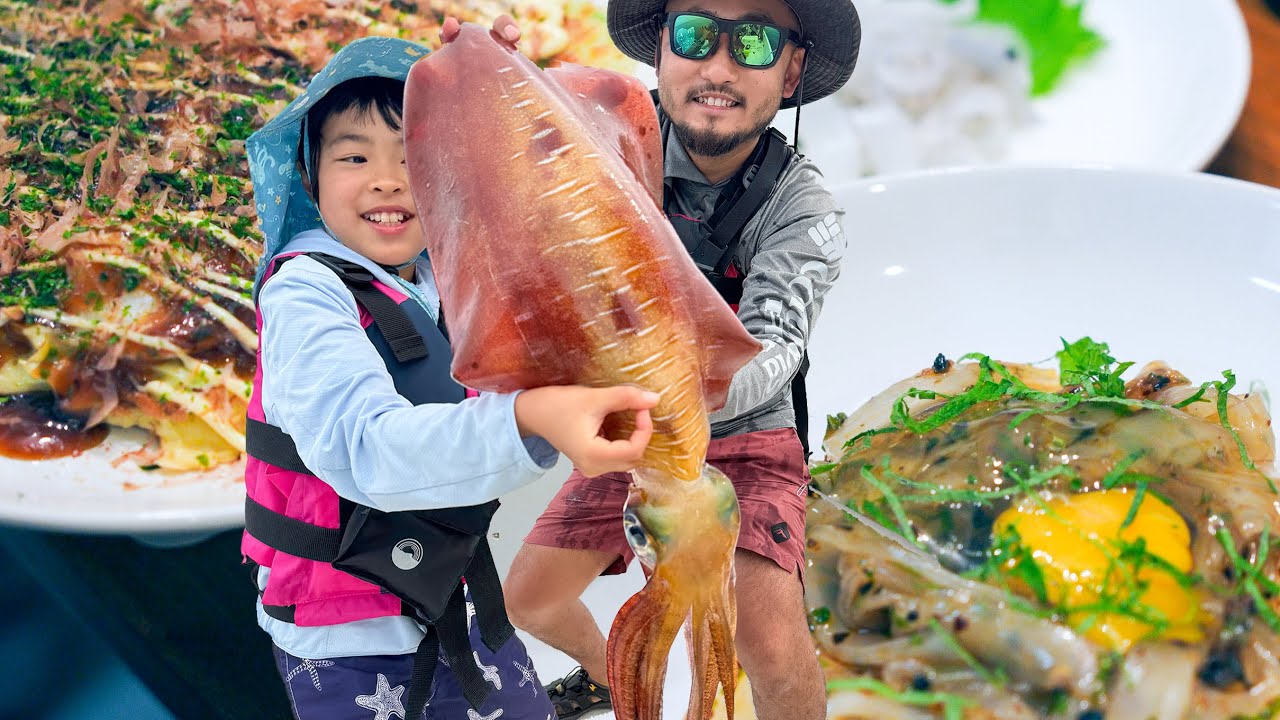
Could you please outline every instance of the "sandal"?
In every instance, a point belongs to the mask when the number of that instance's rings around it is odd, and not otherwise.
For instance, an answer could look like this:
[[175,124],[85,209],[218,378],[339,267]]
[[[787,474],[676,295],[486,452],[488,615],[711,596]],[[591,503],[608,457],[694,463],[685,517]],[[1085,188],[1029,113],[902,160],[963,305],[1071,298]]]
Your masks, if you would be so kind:
[[583,668],[579,667],[564,678],[549,685],[545,688],[554,706],[558,720],[566,720],[583,717],[588,713],[612,708],[611,697],[608,688],[594,681]]

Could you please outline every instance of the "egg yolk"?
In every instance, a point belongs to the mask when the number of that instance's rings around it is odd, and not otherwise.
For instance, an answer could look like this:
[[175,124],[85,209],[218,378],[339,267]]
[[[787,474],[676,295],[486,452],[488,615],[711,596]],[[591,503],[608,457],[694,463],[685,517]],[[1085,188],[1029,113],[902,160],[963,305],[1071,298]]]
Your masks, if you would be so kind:
[[[1040,572],[1047,601],[1065,613],[1069,623],[1092,641],[1121,652],[1145,637],[1191,641],[1201,640],[1203,622],[1198,591],[1179,582],[1181,574],[1191,573],[1190,529],[1173,508],[1148,491],[1129,524],[1121,528],[1135,500],[1136,489],[1120,488],[1058,497],[1043,501],[1028,498],[1000,514],[995,525],[997,536],[1016,530],[1017,539],[1010,557],[1002,567],[1009,573],[1028,555]],[[1026,594],[1033,593],[1024,573],[1009,575],[1011,586]]]

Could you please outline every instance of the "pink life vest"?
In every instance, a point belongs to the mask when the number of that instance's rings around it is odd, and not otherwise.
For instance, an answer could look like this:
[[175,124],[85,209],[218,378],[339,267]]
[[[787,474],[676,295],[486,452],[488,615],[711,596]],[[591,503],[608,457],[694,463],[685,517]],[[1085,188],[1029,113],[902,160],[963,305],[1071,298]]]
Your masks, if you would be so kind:
[[[261,598],[268,615],[303,626],[320,626],[402,614],[402,600],[376,585],[336,569],[328,563],[292,555],[273,547],[272,537],[254,517],[277,515],[308,525],[338,531],[353,504],[340,498],[331,487],[306,469],[287,435],[266,422],[261,402],[263,375],[260,351],[248,412],[246,474],[247,512],[241,551],[247,560],[272,570]],[[414,404],[455,403],[474,394],[453,382],[450,374],[451,354],[446,335],[421,306],[398,289],[379,282],[366,271],[324,255],[309,254],[335,271],[356,295],[363,328],[385,362],[399,392]],[[301,253],[276,256],[264,276],[264,284],[284,261]],[[262,333],[262,314],[257,312],[257,330]]]

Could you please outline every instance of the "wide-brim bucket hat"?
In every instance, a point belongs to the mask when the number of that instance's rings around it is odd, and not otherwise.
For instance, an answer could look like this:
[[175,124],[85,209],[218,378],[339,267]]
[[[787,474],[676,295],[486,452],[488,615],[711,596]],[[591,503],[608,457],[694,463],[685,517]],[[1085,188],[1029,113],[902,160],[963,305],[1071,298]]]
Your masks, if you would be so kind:
[[397,38],[371,36],[355,40],[340,50],[310,82],[303,93],[291,101],[283,110],[247,138],[246,147],[259,225],[264,237],[264,252],[255,275],[255,292],[272,257],[299,232],[325,227],[315,202],[305,188],[298,161],[300,146],[306,159],[308,149],[300,142],[304,135],[304,121],[309,111],[334,88],[348,80],[379,77],[405,81],[412,65],[430,53],[429,47]]

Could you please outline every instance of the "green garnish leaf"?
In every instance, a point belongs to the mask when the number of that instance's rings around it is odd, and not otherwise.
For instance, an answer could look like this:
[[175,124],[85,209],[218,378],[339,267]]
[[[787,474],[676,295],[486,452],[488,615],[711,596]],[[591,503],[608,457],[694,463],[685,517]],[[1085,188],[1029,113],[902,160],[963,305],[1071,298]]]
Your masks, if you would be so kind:
[[914,690],[899,691],[880,681],[866,677],[833,679],[827,682],[827,691],[855,691],[870,692],[890,700],[909,706],[925,707],[942,706],[944,720],[962,720],[964,709],[975,702],[964,697],[947,693],[918,691]]
[[1120,529],[1127,528],[1135,518],[1138,511],[1145,498],[1147,488],[1147,484],[1145,480],[1138,480],[1137,487],[1134,498],[1123,521],[1120,526]]
[[1120,375],[1134,363],[1128,362],[1115,366],[1116,360],[1110,354],[1108,344],[1096,342],[1087,336],[1071,344],[1062,338],[1063,349],[1056,354],[1059,361],[1061,381],[1063,385],[1079,385],[1087,396],[1124,398],[1124,383]]
[[1027,547],[1019,546],[1015,563],[1012,569],[1013,574],[1024,582],[1033,593],[1038,601],[1043,604],[1047,604],[1049,600],[1043,573],[1040,567],[1035,561],[1033,552]]
[[[899,533],[905,538],[913,542],[916,542],[916,534],[913,529],[901,501],[887,483],[883,481],[874,474],[869,466],[862,466],[861,475],[865,480],[882,493],[884,500],[888,505],[897,523]],[[882,470],[889,472],[888,463],[888,458],[886,457]]]
[[1234,566],[1237,577],[1236,593],[1248,595],[1254,602],[1255,610],[1263,621],[1275,632],[1280,632],[1280,617],[1272,608],[1266,594],[1275,595],[1280,588],[1276,583],[1262,574],[1268,547],[1268,535],[1265,530],[1259,544],[1259,551],[1253,562],[1244,559],[1237,550],[1231,534],[1225,527],[1217,531],[1216,536]]
[[0,306],[16,305],[25,309],[33,308],[54,307],[58,305],[64,292],[71,286],[65,268],[58,267],[16,272],[0,278]]
[[1025,44],[1028,53],[1031,76],[1031,96],[1036,97],[1052,91],[1070,67],[1097,53],[1106,43],[1095,30],[1085,26],[1082,17],[1085,3],[1068,0],[978,0],[978,7],[975,17],[976,21],[1006,26],[1016,33]]

